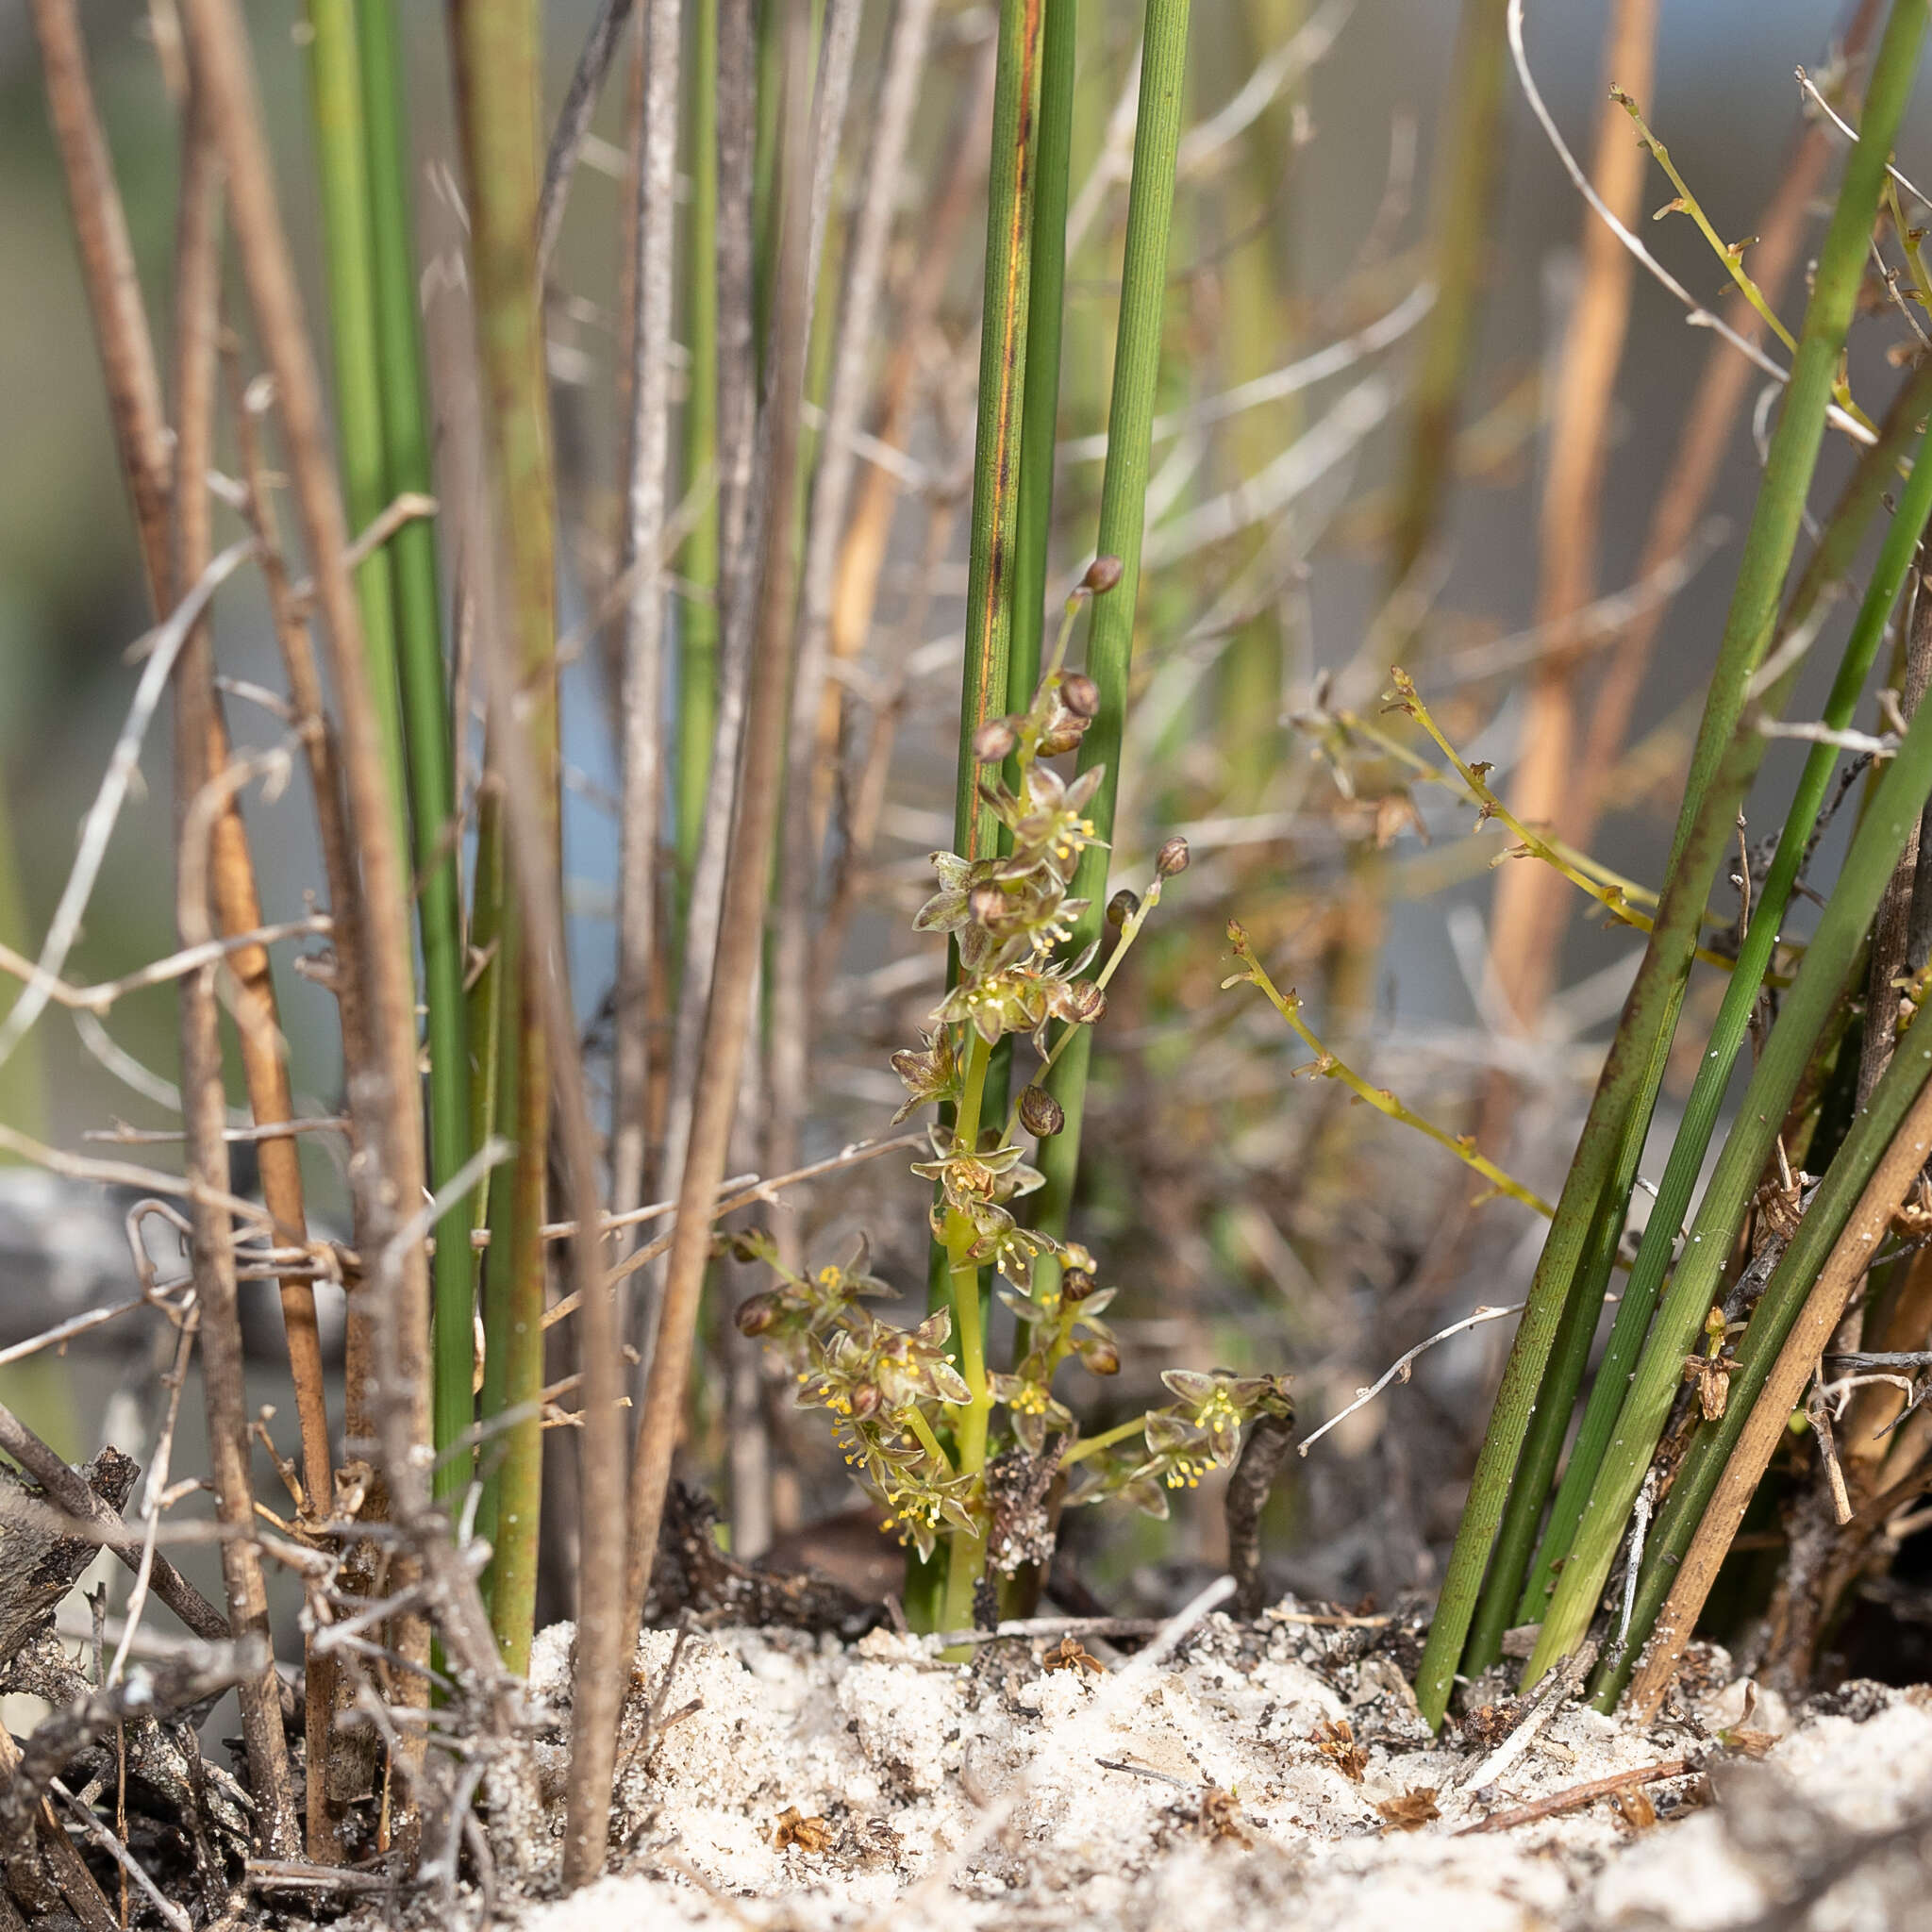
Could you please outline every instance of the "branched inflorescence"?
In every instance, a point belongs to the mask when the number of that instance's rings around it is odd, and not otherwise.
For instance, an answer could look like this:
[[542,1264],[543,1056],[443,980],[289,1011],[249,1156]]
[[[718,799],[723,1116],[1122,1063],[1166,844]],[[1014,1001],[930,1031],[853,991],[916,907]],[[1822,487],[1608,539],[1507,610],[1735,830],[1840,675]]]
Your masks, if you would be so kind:
[[[930,1225],[948,1265],[953,1302],[909,1330],[876,1317],[863,1302],[894,1291],[866,1271],[863,1245],[850,1262],[806,1275],[783,1267],[773,1242],[758,1233],[735,1238],[741,1256],[768,1262],[777,1281],[739,1308],[739,1327],[781,1350],[794,1368],[799,1403],[829,1411],[846,1465],[888,1511],[887,1525],[925,1559],[942,1539],[968,1556],[973,1582],[986,1567],[1008,1574],[1049,1553],[1058,1507],[1119,1494],[1165,1516],[1167,1494],[1234,1460],[1244,1424],[1260,1414],[1290,1412],[1283,1378],[1171,1371],[1163,1377],[1175,1402],[1089,1438],[1054,1384],[1071,1359],[1099,1377],[1119,1373],[1121,1350],[1102,1318],[1118,1291],[1100,1287],[1091,1253],[1024,1224],[1016,1206],[1043,1185],[1019,1137],[1048,1138],[1065,1124],[1058,1103],[1037,1082],[1023,1089],[1004,1124],[980,1125],[991,1052],[1005,1038],[1024,1036],[1049,1068],[1075,1029],[1103,1016],[1108,980],[1171,878],[1189,864],[1185,841],[1168,841],[1145,894],[1119,893],[1108,913],[1121,937],[1104,969],[1089,977],[1098,946],[1059,957],[1087,902],[1068,896],[1083,851],[1100,842],[1085,809],[1103,778],[1098,765],[1068,780],[1046,761],[1076,750],[1100,707],[1092,680],[1060,668],[1074,610],[1118,576],[1102,558],[1068,606],[1069,623],[1027,711],[990,721],[975,740],[981,796],[1004,832],[1002,852],[978,860],[935,852],[939,889],[918,911],[913,927],[953,939],[959,971],[920,1043],[891,1057],[909,1096],[895,1120],[938,1104],[951,1118],[929,1128],[932,1156],[910,1170],[935,1186]],[[1011,1372],[988,1374],[978,1276],[987,1265],[1018,1325]],[[990,1431],[993,1408],[1005,1410],[1005,1430]]]

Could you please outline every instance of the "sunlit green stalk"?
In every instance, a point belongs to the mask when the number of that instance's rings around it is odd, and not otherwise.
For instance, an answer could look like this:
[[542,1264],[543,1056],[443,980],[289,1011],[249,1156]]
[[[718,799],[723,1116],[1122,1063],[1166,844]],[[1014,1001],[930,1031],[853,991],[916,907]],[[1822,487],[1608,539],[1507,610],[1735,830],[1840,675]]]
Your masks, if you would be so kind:
[[683,419],[684,488],[704,490],[704,500],[681,551],[679,570],[695,593],[680,603],[675,757],[675,841],[681,879],[688,883],[696,861],[716,714],[718,641],[719,517],[716,488],[704,480],[716,475],[718,415],[718,329],[717,232],[718,200],[717,83],[719,0],[696,0],[690,99],[691,199],[687,233],[687,340],[690,345],[690,383]]
[[[458,0],[451,14],[458,96],[470,197],[471,251],[488,446],[495,488],[507,662],[516,678],[530,773],[536,779],[530,822],[507,816],[510,867],[538,866],[558,873],[554,528],[544,349],[535,257],[540,157],[541,34],[535,0]],[[504,1226],[498,1205],[508,1206],[508,1238],[486,1273],[486,1360],[502,1370],[502,1403],[518,1417],[503,1431],[491,1605],[499,1647],[508,1669],[525,1671],[533,1637],[542,1441],[536,1397],[541,1387],[544,1256],[541,1240],[549,1149],[549,1079],[542,1025],[541,963],[511,942],[519,924],[515,891],[505,891],[501,1041],[518,1040],[515,1060],[503,1052],[497,1114],[513,1124],[518,1152],[508,1181],[491,1190],[491,1230]],[[508,1269],[506,1291],[491,1298],[491,1274]]]
[[[1900,121],[1925,18],[1918,0],[1897,0],[1874,71],[1863,136],[1854,151],[1817,266],[1802,339],[1765,469],[1695,749],[1657,922],[1597,1088],[1505,1372],[1417,1677],[1417,1695],[1425,1719],[1441,1722],[1558,1329],[1573,1294],[1594,1298],[1601,1286],[1578,1271],[1591,1232],[1621,1216],[1619,1157],[1649,1116],[1681,1002],[1710,879],[1734,833],[1735,815],[1762,747],[1752,742],[1724,771],[1752,678],[1768,643],[1822,438],[1836,369],[1862,275],[1865,245],[1890,145]],[[1582,1590],[1582,1567],[1572,1562],[1557,1591]]]
[[[1530,1575],[1519,1593],[1502,1557],[1480,1621],[1474,1654],[1484,1655],[1507,1623],[1539,1622],[1595,1477],[1683,1224],[1796,878],[1840,757],[1835,746],[1812,746],[1789,808],[1771,866],[1757,892],[1751,919],[1672,1147],[1650,1220]],[[1917,462],[1887,536],[1824,709],[1824,723],[1836,729],[1850,724],[1932,505],[1932,467],[1922,442]],[[1848,493],[1821,545],[1821,556],[1839,568],[1849,561],[1907,430],[1932,403],[1932,365],[1918,371],[1882,441],[1864,463],[1866,490]],[[1793,604],[1792,617],[1801,625],[1818,614],[1806,607],[1839,572],[1812,567]]]
[[[1097,547],[1100,555],[1117,557],[1123,569],[1116,588],[1096,599],[1084,668],[1099,689],[1099,711],[1081,743],[1079,770],[1105,767],[1105,775],[1088,808],[1099,841],[1112,840],[1137,606],[1153,419],[1161,352],[1169,240],[1176,172],[1190,12],[1189,0],[1148,0],[1142,44],[1142,65]],[[1047,1181],[1041,1193],[1036,1224],[1052,1236],[1064,1234],[1077,1170],[1092,1029],[1081,1026],[1047,1083],[1064,1111],[1065,1126],[1041,1148],[1041,1166]],[[1083,851],[1072,895],[1091,902],[1076,924],[1071,944],[1076,952],[1101,936],[1107,895],[1108,851],[1097,843]]]
[[[432,525],[418,518],[400,528],[389,544],[427,1023],[430,1185],[440,1191],[472,1152],[464,1011],[460,889],[449,703],[444,669],[435,536]],[[384,494],[430,493],[432,478],[409,182],[398,13],[391,0],[358,0],[385,456]],[[473,1424],[475,1266],[467,1241],[468,1204],[458,1199],[438,1225],[434,1275],[433,1424],[439,1455]],[[438,1493],[458,1497],[467,1475],[463,1458],[452,1457],[437,1467]]]

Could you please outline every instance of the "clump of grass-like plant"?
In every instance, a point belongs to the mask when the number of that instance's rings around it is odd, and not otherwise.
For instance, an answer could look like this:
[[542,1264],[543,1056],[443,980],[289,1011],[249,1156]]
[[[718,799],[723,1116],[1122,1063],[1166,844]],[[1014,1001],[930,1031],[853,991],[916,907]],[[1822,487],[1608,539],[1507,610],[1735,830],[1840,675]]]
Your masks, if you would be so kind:
[[[1787,1170],[1779,1134],[1796,1094],[1845,1048],[1838,1016],[1883,892],[1932,785],[1932,720],[1921,709],[1872,798],[1790,989],[1782,994],[1735,1124],[1679,1247],[1679,1236],[1736,1056],[1755,1017],[1786,904],[1807,858],[1840,740],[1924,522],[1929,489],[1922,461],[1906,489],[1769,872],[1753,895],[1730,980],[1560,1482],[1555,1482],[1693,960],[1713,873],[1734,840],[1740,808],[1805,651],[1820,626],[1824,588],[1841,575],[1894,467],[1915,441],[1927,398],[1913,377],[1829,523],[1780,620],[1777,609],[1830,409],[1841,394],[1841,358],[1925,22],[1924,8],[1899,0],[1875,57],[1863,118],[1823,245],[1711,683],[1656,919],[1574,1156],[1498,1396],[1416,1684],[1424,1716],[1439,1722],[1456,1678],[1493,1664],[1510,1624],[1541,1625],[1527,1676],[1538,1678],[1582,1646],[1634,1516],[1640,1540],[1651,1495],[1675,1474],[1687,1445],[1701,1480],[1673,1491],[1671,1548],[1679,1553],[1722,1457],[1726,1403],[1707,1401],[1665,1436],[1674,1408],[1728,1371],[1726,1287],[1747,1215]],[[1855,1128],[1835,1150],[1820,1191],[1807,1201],[1788,1182],[1785,1224],[1759,1222],[1757,1280],[1775,1266],[1781,1292],[1757,1299],[1737,1361],[1769,1359],[1916,1092],[1920,1056],[1897,1057]],[[1613,1697],[1662,1594],[1653,1580],[1674,1557],[1655,1543],[1608,1636],[1598,1695]],[[1705,1359],[1699,1335],[1718,1338],[1718,1353]]]

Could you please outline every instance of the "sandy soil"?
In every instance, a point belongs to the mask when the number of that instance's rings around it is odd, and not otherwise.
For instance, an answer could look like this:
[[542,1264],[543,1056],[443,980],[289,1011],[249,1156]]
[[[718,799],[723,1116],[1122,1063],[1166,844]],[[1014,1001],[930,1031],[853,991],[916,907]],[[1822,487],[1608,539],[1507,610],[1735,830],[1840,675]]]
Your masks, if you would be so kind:
[[[1566,1706],[1510,1763],[1494,1768],[1520,1716],[1507,1706],[1438,1745],[1418,1719],[1404,1678],[1414,1639],[1406,1629],[1319,1628],[1285,1604],[1252,1626],[1210,1615],[1168,1657],[1123,1657],[1090,1639],[1087,1662],[1060,1660],[1052,1639],[990,1642],[966,1665],[941,1662],[928,1642],[880,1632],[853,1646],[752,1629],[645,1637],[626,1727],[617,1829],[626,1846],[614,1874],[568,1901],[555,1897],[565,1745],[561,1724],[534,1743],[523,1776],[494,1789],[497,1903],[527,1932],[595,1932],[646,1926],[1124,1928],[1124,1932],[1277,1924],[1307,1932],[1520,1932],[1528,1927],[1932,1927],[1932,1694],[1857,1684],[1795,1712],[1759,1703],[1737,1749],[1747,1696],[1718,1653],[1704,1657],[1699,1689],[1648,1729]],[[1465,1828],[1591,1781],[1688,1757],[1690,1772],[1556,1817],[1472,1834]],[[541,1638],[531,1690],[561,1716],[572,1631],[561,1625]]]

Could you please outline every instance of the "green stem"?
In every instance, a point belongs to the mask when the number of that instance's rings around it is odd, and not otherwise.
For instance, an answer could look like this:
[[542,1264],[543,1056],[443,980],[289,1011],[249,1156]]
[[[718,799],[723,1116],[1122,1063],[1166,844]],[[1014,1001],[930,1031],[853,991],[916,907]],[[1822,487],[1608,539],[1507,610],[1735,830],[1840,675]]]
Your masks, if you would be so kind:
[[[1599,1669],[1592,1691],[1598,1709],[1610,1710],[1637,1662],[1742,1429],[1812,1287],[1884,1154],[1932,1070],[1932,1045],[1922,1041],[1914,1047],[1902,1042],[1839,1152],[1767,1285],[1738,1350],[1724,1416],[1717,1424],[1699,1428],[1646,1545],[1626,1641]],[[1932,766],[1921,765],[1922,778],[1932,785]]]
[[[486,1427],[496,1424],[513,1404],[512,1380],[522,1381],[513,1365],[514,1351],[508,1344],[515,1305],[517,1183],[513,1171],[489,1190],[487,1210],[490,1241],[484,1256],[481,1309],[485,1342],[478,1418]],[[521,1107],[523,1044],[516,991],[521,979],[522,923],[514,893],[506,891],[498,900],[493,996],[477,1005],[475,1017],[480,1024],[486,1008],[497,1033],[491,1053],[493,1077],[490,1084],[495,1126],[513,1136]],[[502,1512],[507,1465],[525,1448],[513,1424],[497,1426],[489,1436],[479,1459],[482,1480],[475,1532],[500,1557],[499,1523]],[[483,1581],[493,1608],[503,1565],[494,1557]]]
[[1027,358],[1030,261],[1028,245],[1040,47],[1040,0],[1001,0],[989,185],[989,208],[956,808],[956,850],[970,860],[996,850],[997,821],[978,793],[979,767],[972,747],[981,726],[1007,708],[1024,373]]
[[[1129,197],[1118,332],[1098,533],[1098,554],[1119,558],[1123,571],[1116,587],[1095,600],[1085,669],[1099,689],[1099,710],[1082,741],[1078,770],[1102,767],[1105,774],[1088,808],[1100,841],[1112,840],[1140,577],[1153,418],[1161,353],[1169,242],[1180,130],[1191,0],[1148,0],[1142,43],[1142,68]],[[1066,1228],[1078,1163],[1092,1029],[1079,1026],[1048,1085],[1064,1110],[1065,1125],[1041,1150],[1041,1166],[1046,1177],[1035,1218],[1041,1230],[1058,1239]],[[1108,849],[1099,843],[1084,850],[1071,893],[1091,902],[1075,925],[1071,944],[1076,953],[1099,938],[1103,928],[1108,879]]]
[[[416,518],[391,539],[395,629],[427,1016],[430,1183],[439,1192],[472,1153],[464,1005],[460,885],[449,699],[445,681],[435,534],[428,521]],[[358,0],[376,322],[381,362],[385,495],[432,491],[432,475],[410,202],[398,12],[391,0]],[[439,1457],[473,1424],[475,1272],[467,1201],[455,1200],[435,1229],[433,1424]],[[459,1497],[469,1476],[468,1458],[449,1456],[437,1467],[437,1493]]]
[[[1636,1260],[1532,1572],[1517,1596],[1507,1564],[1498,1563],[1497,1584],[1474,1654],[1486,1656],[1507,1623],[1540,1622],[1594,1481],[1695,1189],[1729,1081],[1776,944],[1779,925],[1840,758],[1837,748],[1820,743],[1807,757],[1683,1113]],[[1849,725],[1932,506],[1932,465],[1924,444],[1886,538],[1822,716],[1832,729]],[[1847,497],[1820,548],[1847,561],[1916,415],[1932,407],[1932,364],[1918,371],[1865,465],[1867,491]],[[1799,604],[1824,575],[1814,567],[1792,603],[1801,624],[1813,614]]]
[[[522,700],[519,715],[535,785],[527,818],[507,813],[510,876],[525,866],[559,873],[553,501],[543,339],[535,258],[539,183],[541,54],[538,11],[531,0],[458,0],[451,14],[457,90],[470,198],[472,267],[487,439],[494,487],[508,664]],[[491,1243],[491,1267],[509,1274],[486,1320],[486,1365],[501,1357],[505,1405],[533,1404],[541,1388],[544,1259],[541,1236],[549,1150],[550,1084],[541,1017],[541,966],[531,948],[509,943],[521,924],[514,890],[503,897],[502,1052],[517,1035],[515,1066],[505,1050],[497,1112],[516,1125],[517,1156],[508,1189],[508,1241]],[[542,1426],[535,1406],[507,1432],[497,1509],[491,1614],[506,1666],[520,1674],[526,1670],[534,1628]]]
[[[383,411],[382,341],[378,322],[363,84],[355,0],[308,0],[311,96],[325,242],[340,459],[345,509],[352,531],[367,528],[387,504],[387,458]],[[404,744],[397,679],[391,558],[386,547],[366,558],[355,575],[371,683],[401,850],[408,851]]]
[[954,1470],[951,1458],[925,1417],[916,1407],[908,1407],[904,1417],[906,1424],[921,1444],[947,1474],[953,1474]]
[[[1418,1704],[1431,1724],[1443,1714],[1559,1326],[1573,1293],[1588,1296],[1591,1282],[1579,1269],[1591,1228],[1621,1213],[1619,1158],[1650,1115],[1666,1054],[1659,1046],[1674,1030],[1710,879],[1732,837],[1744,783],[1761,757],[1762,741],[1747,732],[1735,758],[1729,756],[1749,685],[1767,646],[1822,439],[1837,365],[1862,274],[1865,242],[1890,145],[1902,116],[1925,18],[1920,0],[1896,0],[1874,73],[1862,138],[1853,152],[1817,267],[1804,333],[1765,469],[1695,749],[1657,921],[1597,1088],[1505,1372],[1417,1677]],[[1573,1561],[1557,1589],[1578,1603],[1584,1570]],[[1546,1621],[1544,1655],[1554,1633]]]
[[1082,1438],[1064,1452],[1060,1459],[1060,1468],[1067,1467],[1137,1435],[1145,1435],[1146,1417],[1137,1416],[1095,1436]]
[[[956,772],[955,851],[972,860],[996,851],[999,824],[979,794],[980,767],[973,744],[981,726],[1007,708],[1012,599],[1011,586],[1030,269],[1028,248],[1039,56],[1040,0],[1001,0],[991,141],[988,221],[958,752]],[[943,1243],[935,1242],[929,1257],[929,1289],[935,1299],[950,1295]],[[1002,1088],[1010,1049],[998,1061]],[[957,949],[950,953],[949,974],[958,975]]]
[[[977,1236],[964,1217],[949,1211],[944,1241],[955,1337],[959,1350],[960,1373],[970,1391],[969,1401],[955,1411],[955,1468],[960,1475],[976,1476],[984,1466],[991,1402],[986,1370],[984,1322],[977,1265],[969,1258]],[[956,1529],[949,1534],[945,1589],[940,1628],[965,1628],[972,1624],[974,1591],[984,1566],[985,1538]],[[972,1028],[955,1125],[956,1146],[969,1148],[976,1144],[991,1056],[988,1041]]]
[[[1066,247],[1078,0],[1045,0],[1040,57],[1040,101],[1036,178],[1031,224],[1027,324],[1012,578],[1010,643],[1005,704],[1009,712],[1022,712],[1030,705],[1040,678],[1046,605],[1064,309]],[[1008,784],[1018,782],[1017,761],[1008,760]]]

